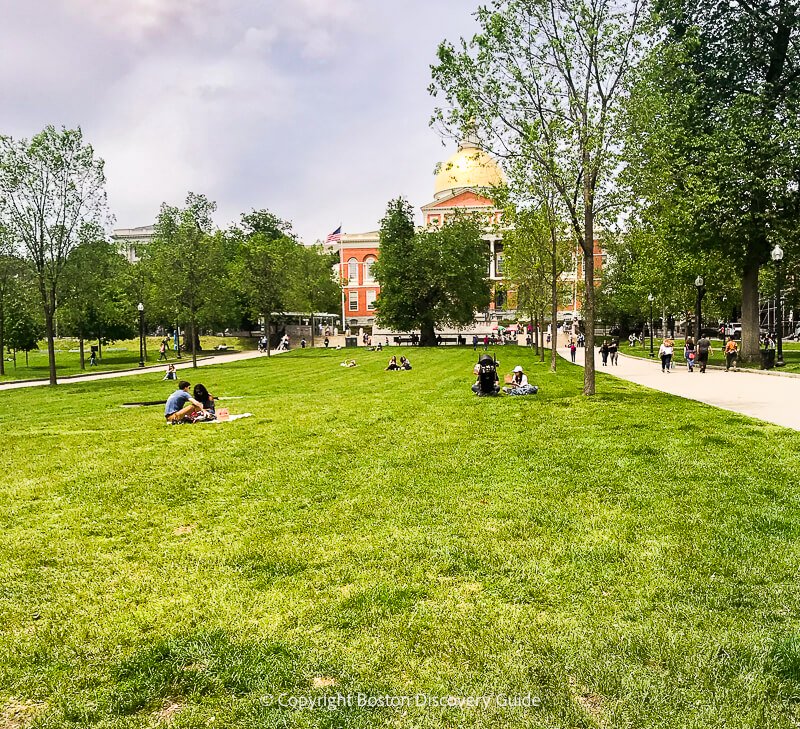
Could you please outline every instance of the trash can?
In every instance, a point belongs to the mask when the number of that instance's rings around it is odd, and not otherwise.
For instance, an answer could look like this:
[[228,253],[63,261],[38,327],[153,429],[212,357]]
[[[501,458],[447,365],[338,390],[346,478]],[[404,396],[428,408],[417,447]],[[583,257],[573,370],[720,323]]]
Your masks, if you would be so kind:
[[760,351],[761,357],[761,369],[773,369],[775,365],[775,349],[765,349]]
[[358,346],[358,337],[354,336],[345,336],[345,348],[354,348]]

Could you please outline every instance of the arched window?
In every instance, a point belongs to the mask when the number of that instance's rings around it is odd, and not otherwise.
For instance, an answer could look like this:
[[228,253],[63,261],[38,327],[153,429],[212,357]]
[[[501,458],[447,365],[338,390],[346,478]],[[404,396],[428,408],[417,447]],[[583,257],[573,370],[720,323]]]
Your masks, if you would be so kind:
[[358,283],[358,262],[356,258],[350,258],[348,261],[348,278],[350,283]]
[[374,278],[372,272],[372,267],[376,260],[375,256],[370,256],[365,259],[364,264],[364,278],[365,282],[373,282]]

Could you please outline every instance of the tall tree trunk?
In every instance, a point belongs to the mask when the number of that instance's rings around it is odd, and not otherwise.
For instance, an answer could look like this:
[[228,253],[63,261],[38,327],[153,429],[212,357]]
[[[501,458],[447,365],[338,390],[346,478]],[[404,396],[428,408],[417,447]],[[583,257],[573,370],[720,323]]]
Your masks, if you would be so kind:
[[197,368],[197,360],[196,337],[195,335],[196,331],[196,324],[195,313],[192,309],[190,319],[190,328],[192,359],[192,364],[193,368]]
[[79,339],[80,361],[80,369],[85,371],[85,358],[84,343],[84,339],[82,334],[80,334]]
[[540,343],[539,324],[538,313],[531,315],[531,320],[532,326],[531,337],[532,343],[534,347],[534,353],[537,357],[539,355]]
[[4,354],[5,348],[4,325],[4,312],[2,307],[0,307],[0,376],[5,375]]
[[588,148],[583,151],[582,166],[583,182],[584,224],[584,238],[582,242],[584,269],[584,279],[585,289],[583,307],[583,318],[586,330],[585,339],[584,384],[583,395],[595,395],[595,354],[594,350],[595,306],[594,275],[594,243],[593,174]]
[[102,358],[102,337],[98,337],[98,347],[97,358],[101,360]]
[[755,362],[759,359],[760,322],[759,299],[758,287],[759,283],[759,265],[754,262],[748,262],[744,266],[742,284],[742,345],[740,357],[744,362]]
[[313,349],[315,346],[315,322],[314,313],[312,309],[311,316],[311,348]]
[[45,311],[45,323],[47,343],[48,352],[49,374],[49,385],[57,385],[55,356],[54,337],[54,317],[51,309],[48,306]]
[[[529,313],[530,319],[530,345],[532,349],[534,346],[535,324],[535,318],[534,314],[531,310]],[[538,351],[538,338],[536,341],[536,347]]]
[[421,327],[420,342],[420,346],[435,346],[436,342],[435,326],[434,322],[424,322]]
[[584,249],[583,261],[585,290],[582,311],[585,330],[585,349],[584,382],[583,395],[595,395],[595,357],[594,346],[595,342],[594,329],[595,320],[594,313],[595,294],[594,289],[594,257],[593,250],[589,253]]
[[265,330],[267,341],[267,351],[268,357],[271,357],[271,319],[268,313],[265,317]]
[[[541,326],[542,333],[541,334],[541,344],[539,356],[541,362],[545,362],[545,353],[544,326],[545,320],[544,313],[543,309],[538,316]],[[551,323],[551,333],[553,329],[553,327]],[[552,335],[551,337],[551,343],[552,341]]]
[[558,300],[558,278],[557,255],[557,246],[558,242],[556,230],[552,224],[550,225],[551,243],[551,320],[554,324],[551,324],[552,333],[551,346],[551,361],[550,368],[552,372],[556,372],[558,355],[557,350],[558,345],[557,336],[557,328],[553,325],[557,322]]

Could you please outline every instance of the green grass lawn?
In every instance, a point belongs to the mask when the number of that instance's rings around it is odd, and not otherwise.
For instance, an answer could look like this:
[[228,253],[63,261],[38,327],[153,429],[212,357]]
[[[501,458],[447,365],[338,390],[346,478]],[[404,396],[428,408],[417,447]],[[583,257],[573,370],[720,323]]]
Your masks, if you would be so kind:
[[[800,342],[782,342],[785,365],[780,371],[800,373]],[[620,343],[619,353],[638,357],[649,358],[650,354],[649,339],[645,339],[644,346],[629,347],[627,341],[623,339]],[[709,365],[725,366],[724,345],[719,339],[711,339],[712,352],[709,358]],[[683,351],[685,339],[675,338],[675,365],[684,364]],[[739,366],[743,368],[760,369],[760,362],[747,363],[739,361]],[[662,340],[661,338],[654,338],[654,357],[658,360],[658,349]],[[597,343],[598,349],[604,339],[611,339],[611,337],[597,337]]]
[[[356,352],[359,368],[340,368],[345,351],[305,351],[199,370],[196,374],[216,395],[245,398],[226,402],[233,412],[252,412],[254,417],[220,425],[165,426],[162,407],[120,408],[123,401],[164,399],[172,388],[157,375],[2,392],[0,522],[0,727],[453,727],[787,729],[800,722],[800,495],[800,434],[600,375],[597,397],[580,397],[582,371],[562,362],[554,376],[526,350],[498,349],[504,372],[521,362],[542,391],[532,398],[476,398],[470,393],[472,349],[410,350],[412,372],[383,372],[389,353]],[[488,697],[487,707],[307,708],[288,702],[331,700],[337,696]],[[506,707],[502,696],[539,698],[539,707]]]
[[[96,342],[85,343],[85,370],[80,370],[79,342],[73,339],[57,339],[56,344],[56,363],[58,377],[64,377],[79,374],[118,370],[138,367],[139,359],[139,339],[114,342],[103,347],[102,358],[98,360],[97,366],[89,366],[90,346]],[[13,356],[5,351],[5,375],[0,375],[0,382],[14,380],[49,379],[49,366],[46,340],[39,343],[39,349],[29,352],[27,364],[24,352],[17,354],[16,365],[9,359]],[[256,348],[256,340],[231,337],[209,337],[201,337],[201,343],[204,348],[203,355],[213,354],[213,348],[219,344],[225,344],[237,350]],[[147,337],[147,351],[146,364],[151,365],[158,365],[160,337]],[[174,352],[170,349],[168,355],[169,361],[177,362]],[[182,356],[184,361],[191,358],[191,352],[183,351]]]

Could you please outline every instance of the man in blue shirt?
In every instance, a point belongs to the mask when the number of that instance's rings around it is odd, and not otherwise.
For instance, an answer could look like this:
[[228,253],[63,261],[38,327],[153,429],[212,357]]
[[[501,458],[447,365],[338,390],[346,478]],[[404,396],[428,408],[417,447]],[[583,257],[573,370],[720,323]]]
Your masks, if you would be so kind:
[[191,383],[181,380],[178,384],[178,389],[168,399],[165,408],[165,416],[167,421],[171,423],[181,422],[189,415],[195,412],[202,412],[203,408],[202,404],[191,396],[188,391]]

